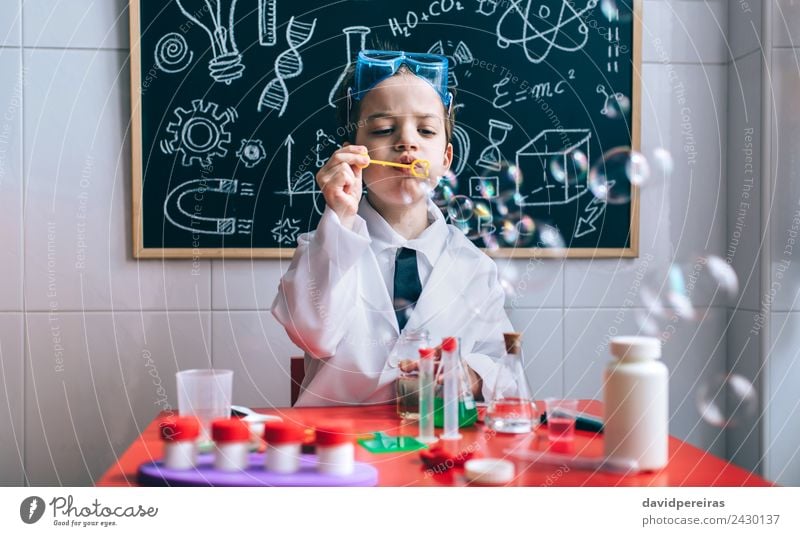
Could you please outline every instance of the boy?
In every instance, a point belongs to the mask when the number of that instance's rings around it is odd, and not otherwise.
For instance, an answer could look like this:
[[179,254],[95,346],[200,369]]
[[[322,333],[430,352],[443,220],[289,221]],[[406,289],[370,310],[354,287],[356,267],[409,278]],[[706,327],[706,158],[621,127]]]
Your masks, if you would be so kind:
[[[339,114],[350,133],[349,139],[319,171],[316,178],[327,204],[317,230],[300,236],[293,261],[281,281],[272,311],[293,342],[305,351],[306,374],[297,406],[389,403],[395,399],[394,385],[400,370],[388,362],[388,356],[403,329],[428,329],[435,345],[444,336],[461,336],[461,353],[467,364],[474,394],[488,397],[496,372],[495,359],[504,353],[502,333],[513,330],[503,308],[504,296],[494,263],[468,240],[458,228],[446,224],[440,209],[428,197],[431,189],[450,166],[452,158],[453,101],[447,89],[447,58],[438,55],[383,51],[363,51],[358,56],[353,79],[340,103]],[[407,164],[420,158],[430,162],[429,179],[415,178],[411,170],[370,164],[371,159]]]

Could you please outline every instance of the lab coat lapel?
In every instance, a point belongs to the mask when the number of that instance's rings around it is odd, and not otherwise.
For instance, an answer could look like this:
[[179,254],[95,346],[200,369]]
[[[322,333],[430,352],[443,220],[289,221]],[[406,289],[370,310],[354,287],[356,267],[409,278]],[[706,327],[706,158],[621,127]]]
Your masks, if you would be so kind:
[[454,297],[460,295],[461,287],[465,282],[459,278],[455,270],[456,266],[454,253],[451,249],[452,239],[448,237],[444,250],[433,268],[428,280],[424,286],[420,297],[409,319],[406,329],[415,329],[422,326],[428,326],[434,322],[441,322],[441,316],[452,310],[450,306]]
[[378,265],[377,258],[373,255],[364,255],[365,259],[362,263],[360,291],[362,299],[367,303],[372,317],[386,321],[391,325],[396,335],[399,335],[399,327],[394,310],[392,300],[388,293],[385,282],[384,282]]

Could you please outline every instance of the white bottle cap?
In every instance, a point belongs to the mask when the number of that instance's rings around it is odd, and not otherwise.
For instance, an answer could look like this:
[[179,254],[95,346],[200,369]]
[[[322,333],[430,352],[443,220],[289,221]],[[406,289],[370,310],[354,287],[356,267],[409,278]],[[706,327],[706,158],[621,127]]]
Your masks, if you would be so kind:
[[609,348],[612,355],[621,360],[628,361],[643,361],[661,358],[661,342],[658,338],[641,336],[621,336],[612,338],[609,345]]
[[501,485],[509,483],[514,479],[515,473],[515,467],[513,463],[507,460],[491,458],[470,459],[465,463],[464,468],[465,475],[473,484],[488,485]]

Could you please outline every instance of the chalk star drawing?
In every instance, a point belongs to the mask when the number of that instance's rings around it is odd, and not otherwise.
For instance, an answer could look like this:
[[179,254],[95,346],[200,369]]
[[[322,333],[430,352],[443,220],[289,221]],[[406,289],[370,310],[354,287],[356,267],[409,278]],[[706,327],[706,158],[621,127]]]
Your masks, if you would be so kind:
[[532,0],[527,0],[525,9],[520,8],[523,0],[511,0],[510,4],[497,23],[496,32],[498,47],[507,48],[511,45],[523,45],[526,57],[531,62],[537,64],[545,60],[553,48],[566,52],[573,52],[582,49],[588,40],[588,27],[581,18],[584,13],[594,8],[599,0],[588,0],[584,8],[577,10],[572,0],[562,0],[557,16],[547,4],[540,4],[537,10],[532,10]]
[[276,221],[276,226],[271,231],[273,237],[278,243],[285,244],[294,244],[296,241],[296,236],[300,229],[297,225],[301,221],[297,219],[284,218],[286,219]]

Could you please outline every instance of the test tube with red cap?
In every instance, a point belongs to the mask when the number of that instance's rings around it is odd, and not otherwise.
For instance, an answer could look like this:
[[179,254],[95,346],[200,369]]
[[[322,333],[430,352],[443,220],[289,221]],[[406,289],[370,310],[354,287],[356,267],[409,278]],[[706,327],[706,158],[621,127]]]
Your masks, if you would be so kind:
[[287,474],[299,471],[301,447],[305,437],[305,429],[295,424],[284,422],[269,422],[264,425],[264,438],[267,444],[265,460],[265,469],[271,472]]
[[226,471],[238,471],[246,469],[248,465],[248,457],[251,432],[248,424],[238,418],[229,418],[225,419],[218,419],[212,422],[212,437],[215,443],[215,452],[214,467],[219,470]]
[[166,468],[176,470],[184,470],[193,468],[196,464],[197,448],[197,443],[200,433],[200,423],[195,417],[174,417],[162,420],[159,424],[160,436],[165,443],[163,463]]
[[419,401],[419,434],[417,439],[424,443],[432,443],[437,441],[434,431],[434,402],[435,388],[434,366],[435,348],[420,348],[419,379],[420,388]]
[[354,469],[354,436],[352,426],[342,422],[332,422],[316,426],[315,434],[316,450],[318,458],[317,470],[321,473],[341,476],[353,473]]

